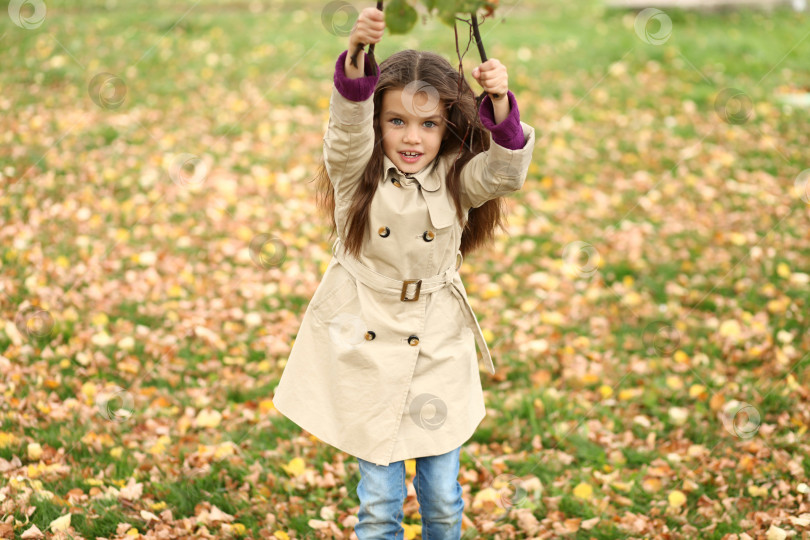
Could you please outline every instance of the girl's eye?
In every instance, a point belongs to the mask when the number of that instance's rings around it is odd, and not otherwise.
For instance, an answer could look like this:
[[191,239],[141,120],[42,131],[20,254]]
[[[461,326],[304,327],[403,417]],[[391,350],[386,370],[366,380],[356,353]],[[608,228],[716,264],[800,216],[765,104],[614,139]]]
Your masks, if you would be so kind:
[[[428,127],[434,127],[438,125],[435,122],[431,121],[426,121],[425,124]],[[431,125],[428,125],[429,124]]]
[[392,118],[390,121],[395,125],[401,125],[396,122],[402,122],[402,120],[398,118]]

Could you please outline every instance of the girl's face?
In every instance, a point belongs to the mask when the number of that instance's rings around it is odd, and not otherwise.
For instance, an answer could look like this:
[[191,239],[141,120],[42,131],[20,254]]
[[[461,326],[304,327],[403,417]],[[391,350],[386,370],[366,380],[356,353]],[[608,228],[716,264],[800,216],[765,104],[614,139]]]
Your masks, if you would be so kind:
[[426,83],[417,82],[410,84],[403,89],[388,89],[383,94],[380,122],[383,150],[385,154],[402,173],[416,173],[431,163],[438,153],[446,128],[446,122],[443,115],[444,105],[435,89]]

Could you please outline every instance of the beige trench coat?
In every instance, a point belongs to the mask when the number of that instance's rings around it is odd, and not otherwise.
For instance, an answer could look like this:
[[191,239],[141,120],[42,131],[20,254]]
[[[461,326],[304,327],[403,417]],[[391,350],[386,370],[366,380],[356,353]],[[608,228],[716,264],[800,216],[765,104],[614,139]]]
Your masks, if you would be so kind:
[[[277,410],[317,438],[349,454],[380,465],[411,458],[443,454],[467,442],[486,414],[476,353],[476,342],[489,373],[495,373],[490,354],[456,268],[461,264],[460,242],[464,223],[458,222],[443,178],[451,162],[444,156],[433,173],[430,165],[418,173],[403,176],[386,156],[384,174],[371,204],[369,227],[360,260],[347,258],[340,242],[345,230],[350,199],[374,146],[372,97],[360,103],[347,100],[333,87],[330,103],[330,117],[324,141],[325,165],[335,188],[338,238],[333,247],[333,256],[309,304],[273,398]],[[535,140],[534,128],[521,122],[526,141],[523,150],[509,150],[492,142],[489,151],[477,155],[462,170],[464,217],[469,208],[520,189],[525,181]],[[425,278],[421,284],[406,283],[403,297],[403,281]]]

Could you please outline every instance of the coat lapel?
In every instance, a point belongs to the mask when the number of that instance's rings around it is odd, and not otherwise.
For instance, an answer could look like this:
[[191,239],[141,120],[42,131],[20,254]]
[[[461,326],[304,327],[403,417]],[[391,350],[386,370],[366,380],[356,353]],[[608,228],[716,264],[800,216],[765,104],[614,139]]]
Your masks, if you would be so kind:
[[452,225],[455,214],[449,194],[446,189],[446,185],[443,179],[446,172],[446,165],[440,160],[434,169],[433,164],[428,165],[418,172],[405,174],[400,171],[387,156],[384,156],[385,181],[394,176],[407,185],[415,180],[421,189],[421,193],[428,207],[431,223],[438,230]]

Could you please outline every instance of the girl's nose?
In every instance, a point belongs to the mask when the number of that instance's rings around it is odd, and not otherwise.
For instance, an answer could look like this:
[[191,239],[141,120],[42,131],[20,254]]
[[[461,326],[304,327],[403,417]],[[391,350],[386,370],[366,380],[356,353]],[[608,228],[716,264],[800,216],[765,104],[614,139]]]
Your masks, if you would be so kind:
[[404,142],[413,143],[419,143],[419,134],[417,126],[409,126],[406,130],[404,138]]

